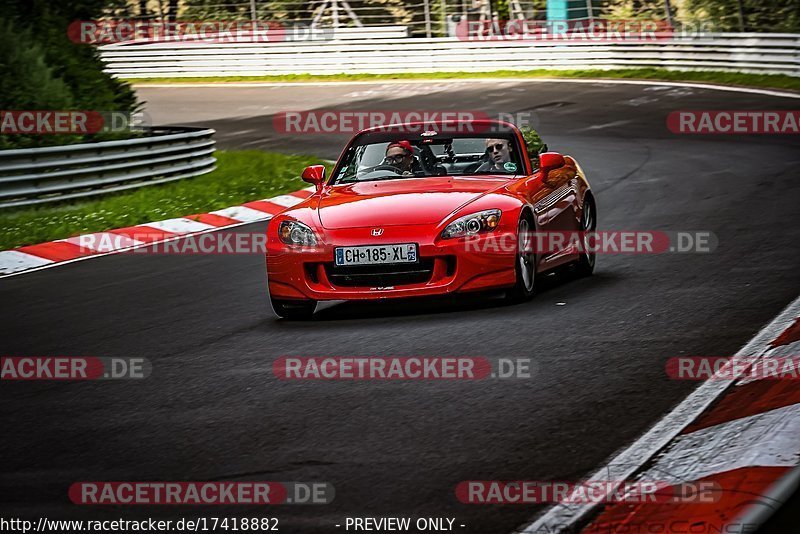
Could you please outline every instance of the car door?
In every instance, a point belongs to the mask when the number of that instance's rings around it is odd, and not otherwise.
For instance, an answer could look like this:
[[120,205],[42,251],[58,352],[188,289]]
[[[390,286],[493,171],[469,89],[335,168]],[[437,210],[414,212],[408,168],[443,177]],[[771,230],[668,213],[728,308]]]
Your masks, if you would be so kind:
[[568,164],[563,167],[551,171],[541,179],[542,188],[537,196],[537,201],[533,204],[535,217],[540,230],[547,232],[550,237],[546,241],[549,245],[540,258],[540,263],[552,267],[562,263],[574,260],[577,255],[560,244],[562,235],[565,243],[568,233],[579,230],[579,224],[577,219],[576,210],[578,191],[577,172],[576,168]]

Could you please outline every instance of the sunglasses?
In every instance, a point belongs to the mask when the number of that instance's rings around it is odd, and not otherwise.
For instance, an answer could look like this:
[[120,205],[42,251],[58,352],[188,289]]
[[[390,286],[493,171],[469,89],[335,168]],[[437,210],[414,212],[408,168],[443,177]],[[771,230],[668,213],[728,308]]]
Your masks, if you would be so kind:
[[502,151],[505,147],[506,149],[506,144],[504,143],[498,143],[496,144],[487,146],[487,151],[489,152],[498,151]]
[[407,156],[408,155],[399,154],[401,155],[389,156],[386,157],[386,161],[392,163],[399,163],[403,161]]

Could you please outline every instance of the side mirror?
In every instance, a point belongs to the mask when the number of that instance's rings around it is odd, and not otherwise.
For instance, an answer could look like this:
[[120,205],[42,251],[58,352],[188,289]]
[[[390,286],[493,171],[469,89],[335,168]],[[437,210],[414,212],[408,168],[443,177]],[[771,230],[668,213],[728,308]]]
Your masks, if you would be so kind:
[[303,180],[316,186],[317,190],[320,190],[325,179],[325,175],[326,173],[324,165],[313,165],[305,168],[301,176]]
[[552,170],[565,166],[565,159],[561,154],[554,152],[546,152],[541,154],[539,158],[541,171],[543,172],[545,176]]

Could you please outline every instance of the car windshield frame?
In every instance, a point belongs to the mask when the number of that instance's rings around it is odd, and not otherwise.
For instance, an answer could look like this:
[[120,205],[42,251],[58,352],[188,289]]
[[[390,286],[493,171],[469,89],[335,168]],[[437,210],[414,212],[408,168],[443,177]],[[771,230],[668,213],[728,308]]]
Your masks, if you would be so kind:
[[[325,185],[348,185],[390,180],[421,178],[476,177],[495,175],[507,176],[511,178],[521,175],[527,175],[529,171],[524,152],[521,147],[516,130],[500,124],[503,130],[498,132],[496,127],[490,131],[468,132],[438,132],[434,130],[422,130],[411,132],[396,128],[362,132],[353,138],[342,153]],[[513,150],[512,161],[517,166],[513,172],[505,173],[495,170],[468,173],[438,174],[429,173],[423,166],[423,173],[403,174],[393,174],[387,169],[384,174],[368,179],[345,180],[342,171],[351,164],[356,150],[371,145],[384,145],[403,140],[410,142],[415,147],[434,146],[446,146],[446,140],[451,142],[457,139],[502,139],[508,141]],[[476,162],[482,161],[483,152],[481,158],[475,159]]]

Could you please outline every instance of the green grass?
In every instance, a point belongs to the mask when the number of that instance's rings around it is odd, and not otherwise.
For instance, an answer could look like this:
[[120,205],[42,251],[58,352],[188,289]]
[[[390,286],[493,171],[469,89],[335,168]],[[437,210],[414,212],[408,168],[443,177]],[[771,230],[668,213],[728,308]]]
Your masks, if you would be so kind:
[[187,83],[264,82],[309,82],[332,81],[364,81],[428,79],[523,78],[583,78],[651,80],[704,82],[740,86],[796,90],[800,90],[800,78],[786,75],[769,75],[711,71],[672,71],[663,69],[648,68],[642,69],[592,70],[542,70],[520,71],[504,70],[480,73],[454,72],[424,73],[382,74],[290,75],[266,76],[244,76],[185,78],[131,78],[127,80],[139,85],[154,83],[168,83],[172,84]]
[[0,250],[83,234],[216,210],[297,190],[309,185],[298,178],[305,166],[321,162],[316,157],[294,156],[251,150],[238,151],[217,151],[218,169],[202,176],[161,185],[149,186],[127,192],[66,204],[43,205],[38,207],[0,211]]

